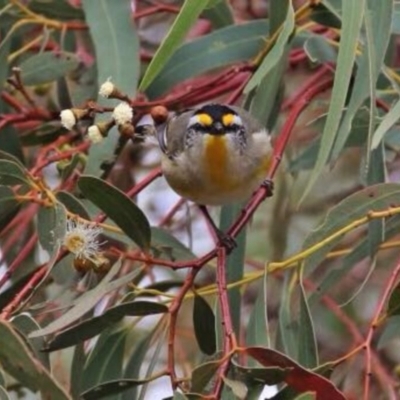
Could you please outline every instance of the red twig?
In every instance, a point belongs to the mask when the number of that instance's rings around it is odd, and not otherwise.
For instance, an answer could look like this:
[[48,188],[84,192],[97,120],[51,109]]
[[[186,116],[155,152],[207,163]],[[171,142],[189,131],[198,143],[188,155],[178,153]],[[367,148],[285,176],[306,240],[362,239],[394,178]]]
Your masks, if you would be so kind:
[[395,284],[400,274],[400,262],[399,260],[395,268],[391,273],[386,283],[384,291],[382,295],[375,311],[374,316],[371,322],[365,342],[365,370],[364,389],[364,393],[363,400],[370,400],[369,392],[371,376],[371,355],[372,351],[371,346],[375,331],[378,325],[379,318],[382,313],[385,306]]
[[37,242],[38,237],[37,234],[35,234],[31,236],[31,237],[21,250],[17,255],[4,274],[0,278],[0,288],[5,284],[15,270],[28,256],[33,249]]
[[196,276],[199,271],[199,269],[192,268],[188,273],[184,282],[180,289],[179,293],[177,295],[171,303],[169,307],[170,322],[169,326],[168,343],[168,359],[167,363],[168,367],[168,371],[171,378],[171,382],[174,390],[177,388],[179,381],[176,374],[175,367],[175,358],[174,343],[176,335],[176,325],[180,307],[184,298],[186,294],[192,287]]
[[4,309],[0,315],[0,319],[4,319],[4,320],[8,319],[12,312],[35,287],[40,281],[47,272],[47,265],[43,265],[45,266],[40,267],[25,286]]
[[[226,356],[230,354],[237,346],[237,342],[233,327],[231,313],[229,303],[226,276],[226,249],[222,247],[218,249],[217,256],[217,280],[218,296],[221,312],[221,321],[224,334],[223,337],[223,354]],[[213,391],[213,395],[216,400],[220,398],[224,382],[223,377],[227,374],[230,363],[230,357],[226,357],[221,364],[216,375],[217,377]]]

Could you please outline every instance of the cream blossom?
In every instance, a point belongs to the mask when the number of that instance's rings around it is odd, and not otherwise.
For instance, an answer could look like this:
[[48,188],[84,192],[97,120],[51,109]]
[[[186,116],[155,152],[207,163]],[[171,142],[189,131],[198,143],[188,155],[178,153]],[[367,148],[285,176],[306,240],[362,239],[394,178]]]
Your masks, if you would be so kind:
[[102,135],[100,130],[97,125],[93,125],[89,127],[88,130],[87,134],[90,141],[95,144],[96,143],[100,143],[103,139],[103,135]]
[[99,249],[101,244],[98,240],[98,236],[102,233],[102,228],[98,227],[98,226],[77,220],[69,219],[67,222],[67,229],[63,244],[67,250],[74,254],[76,258],[90,259],[96,257],[99,253]]
[[112,115],[115,121],[118,125],[122,125],[123,124],[131,121],[133,117],[133,112],[132,108],[129,104],[125,102],[122,102],[116,106],[113,111]]
[[74,114],[71,109],[66,109],[61,111],[60,116],[61,120],[61,124],[67,129],[71,130],[76,123],[76,118]]
[[111,82],[110,77],[107,81],[102,84],[100,88],[99,93],[102,97],[108,98],[111,95],[115,88],[114,84]]

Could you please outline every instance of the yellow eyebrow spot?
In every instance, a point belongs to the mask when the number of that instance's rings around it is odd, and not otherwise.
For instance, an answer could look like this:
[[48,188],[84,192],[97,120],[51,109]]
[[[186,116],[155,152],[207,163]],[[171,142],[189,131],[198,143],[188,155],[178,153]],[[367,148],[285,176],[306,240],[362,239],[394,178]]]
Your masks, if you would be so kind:
[[208,114],[204,113],[200,114],[198,114],[197,117],[200,124],[204,126],[211,126],[213,122],[212,118]]
[[226,126],[232,125],[234,119],[234,115],[230,113],[226,114],[224,114],[222,118],[223,125]]

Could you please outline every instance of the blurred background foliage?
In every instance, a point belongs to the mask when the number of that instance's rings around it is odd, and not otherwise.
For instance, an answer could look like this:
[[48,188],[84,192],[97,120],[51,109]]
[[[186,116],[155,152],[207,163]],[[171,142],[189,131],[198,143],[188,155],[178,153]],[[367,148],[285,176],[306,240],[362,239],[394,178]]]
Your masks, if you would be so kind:
[[[400,3],[393,0],[136,0],[0,0],[0,287],[0,398],[87,399],[261,399],[399,399],[400,325],[399,271],[400,184],[399,64]],[[272,171],[275,195],[257,207],[252,220],[236,238],[238,246],[227,259],[216,248],[209,229],[196,207],[178,198],[159,175],[159,149],[152,138],[140,139],[149,129],[153,107],[161,105],[173,112],[208,102],[224,102],[242,105],[267,127],[273,138],[277,171]],[[74,220],[85,235],[94,235],[93,224],[101,228],[94,260],[78,256],[67,246]],[[224,231],[244,218],[239,205],[211,211]],[[121,100],[129,103],[135,113],[128,125],[116,124],[112,112]],[[108,79],[120,91],[106,99],[97,93]],[[103,141],[92,143],[87,130],[91,126],[104,127]],[[76,121],[67,129],[60,121],[61,110],[71,110]],[[229,301],[230,313],[220,307],[226,297]],[[221,281],[221,269],[226,272],[227,289]]]

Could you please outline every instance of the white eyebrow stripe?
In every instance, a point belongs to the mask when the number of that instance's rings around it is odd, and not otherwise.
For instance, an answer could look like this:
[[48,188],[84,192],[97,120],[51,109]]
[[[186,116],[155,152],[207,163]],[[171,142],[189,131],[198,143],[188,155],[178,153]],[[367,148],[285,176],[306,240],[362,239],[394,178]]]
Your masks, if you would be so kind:
[[235,124],[241,126],[243,125],[242,118],[241,120],[240,116],[236,115],[233,115],[232,124]]
[[189,120],[188,125],[188,127],[189,127],[198,123],[200,123],[199,118],[197,115],[192,116]]

